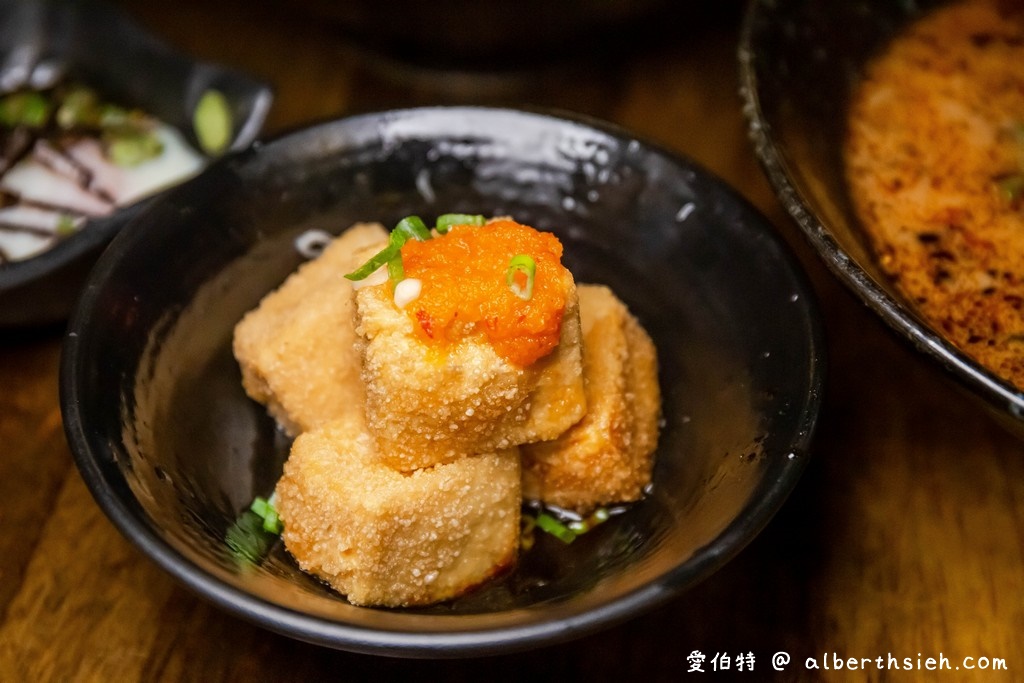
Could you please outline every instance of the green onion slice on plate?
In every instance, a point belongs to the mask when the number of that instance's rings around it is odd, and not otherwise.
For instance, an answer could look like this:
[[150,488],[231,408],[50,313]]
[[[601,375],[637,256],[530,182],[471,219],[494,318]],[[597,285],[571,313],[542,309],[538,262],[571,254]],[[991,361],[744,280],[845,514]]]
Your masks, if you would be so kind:
[[226,151],[230,144],[233,134],[232,112],[227,99],[224,94],[214,88],[205,91],[199,99],[193,112],[193,129],[197,139],[204,152],[210,155],[217,155]]

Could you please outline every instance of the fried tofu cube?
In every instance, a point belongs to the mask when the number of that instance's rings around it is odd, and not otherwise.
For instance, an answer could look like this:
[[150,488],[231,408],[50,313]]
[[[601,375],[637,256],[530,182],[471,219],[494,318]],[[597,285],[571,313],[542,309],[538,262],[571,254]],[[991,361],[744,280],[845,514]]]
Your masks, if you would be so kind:
[[524,497],[584,513],[605,504],[634,501],[641,497],[650,480],[660,421],[660,392],[658,383],[656,350],[650,338],[626,307],[606,286],[581,285],[579,289],[580,311],[583,333],[583,362],[588,410],[584,418],[557,439],[522,447]]
[[415,333],[412,318],[396,306],[388,286],[365,287],[357,291],[357,329],[360,339],[366,395],[366,423],[379,444],[382,456],[391,467],[407,471],[449,462],[468,454],[481,453],[556,437],[582,418],[587,406],[583,383],[579,304],[571,274],[565,271],[567,298],[557,348],[527,368],[518,367],[500,357],[485,339],[469,337],[442,351],[427,345]]
[[247,313],[234,329],[233,350],[242,372],[243,387],[250,397],[267,406],[268,411],[289,434],[295,435],[361,408],[364,398],[359,356],[355,346],[353,286],[343,275],[358,266],[356,253],[365,248],[385,244],[388,234],[379,224],[357,224],[335,239],[318,258],[304,264],[277,289],[263,298],[258,307]]
[[356,416],[349,416],[297,437],[276,490],[278,511],[284,523],[283,541],[302,569],[326,581],[355,605],[405,606],[426,605],[453,598],[477,586],[514,564],[519,547],[521,491],[520,459],[517,449],[464,457],[452,463],[409,473],[399,472],[382,463],[364,423]]

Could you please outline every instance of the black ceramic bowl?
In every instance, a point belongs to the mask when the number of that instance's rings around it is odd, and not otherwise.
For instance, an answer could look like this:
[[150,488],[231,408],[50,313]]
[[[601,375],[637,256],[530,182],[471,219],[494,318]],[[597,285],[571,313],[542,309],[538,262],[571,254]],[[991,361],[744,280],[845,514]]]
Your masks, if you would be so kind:
[[[695,165],[603,124],[537,113],[479,108],[428,108],[358,116],[304,130],[218,162],[200,177],[161,196],[129,224],[99,261],[68,328],[60,377],[66,433],[85,482],[116,526],[162,567],[200,594],[236,614],[299,639],[348,650],[406,656],[450,656],[492,653],[557,642],[615,623],[689,588],[728,560],[759,532],[792,489],[803,469],[821,398],[824,348],[813,296],[789,252],[768,225],[739,195]],[[300,571],[279,545],[259,567],[239,568],[224,542],[225,532],[256,495],[268,495],[279,476],[288,445],[262,408],[245,397],[231,352],[232,327],[250,309],[301,263],[295,239],[311,229],[338,233],[356,221],[377,220],[390,225],[412,213],[429,220],[445,211],[508,215],[560,236],[577,281],[607,283],[623,298],[651,333],[659,351],[665,415],[652,492],[647,499],[566,547],[547,537],[524,557],[516,571],[455,602],[424,609],[390,610],[356,607]]]
[[908,2],[876,0],[824,4],[795,0],[755,0],[748,6],[740,46],[741,90],[755,150],[780,199],[831,271],[887,324],[987,406],[997,419],[1016,433],[1024,435],[1024,395],[957,349],[941,332],[924,322],[881,270],[853,210],[844,178],[841,150],[849,98],[867,60],[890,41],[901,28],[925,11],[945,3],[939,0]]
[[[61,77],[89,84],[111,101],[141,108],[180,130],[196,148],[191,115],[199,98],[209,88],[219,89],[228,100],[235,124],[230,150],[242,149],[252,143],[260,129],[273,98],[268,87],[235,70],[190,59],[155,39],[123,14],[101,2],[90,0],[0,0],[0,91],[10,91],[29,84],[44,85]],[[90,220],[79,232],[34,258],[0,265],[0,328],[58,323],[66,319],[97,256],[146,199],[103,218]]]

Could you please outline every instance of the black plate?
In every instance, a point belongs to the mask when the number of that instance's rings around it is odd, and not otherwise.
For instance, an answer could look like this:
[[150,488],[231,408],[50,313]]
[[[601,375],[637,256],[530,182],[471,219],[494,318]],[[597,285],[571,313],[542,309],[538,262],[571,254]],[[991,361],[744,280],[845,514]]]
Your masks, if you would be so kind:
[[[202,176],[160,197],[120,234],[98,264],[68,328],[61,377],[64,425],[82,475],[99,503],[121,531],[171,574],[225,609],[296,638],[343,649],[408,656],[453,656],[519,649],[579,636],[661,603],[716,570],[755,536],[782,503],[804,467],[821,397],[824,351],[816,306],[804,276],[766,221],[732,190],[691,162],[603,124],[529,112],[475,108],[428,108],[359,116],[301,131],[216,164]],[[527,555],[514,573],[461,600],[423,610],[383,610],[356,607],[299,571],[279,545],[259,568],[240,570],[223,542],[225,531],[255,495],[267,495],[277,479],[288,445],[261,407],[245,398],[230,347],[233,324],[302,262],[292,243],[308,229],[338,232],[356,221],[378,220],[390,225],[409,213],[432,219],[447,211],[509,215],[559,236],[577,281],[608,283],[648,328],[659,350],[665,419],[651,497],[567,547],[551,540]]]
[[946,374],[984,404],[997,420],[1016,434],[1024,437],[1024,394],[956,348],[946,337],[921,319],[880,268],[849,200],[841,154],[849,98],[866,61],[881,48],[904,26],[925,11],[946,3],[940,0],[905,2],[878,0],[825,4],[793,0],[756,0],[748,6],[739,52],[745,109],[755,150],[778,196],[824,262],[837,277],[902,338],[944,370]]
[[[228,101],[236,125],[230,150],[244,149],[257,137],[273,98],[268,87],[239,72],[222,66],[193,60],[155,39],[124,15],[104,3],[93,0],[0,0],[0,93],[30,84],[43,85],[58,75],[93,86],[112,101],[141,108],[182,131],[193,147],[199,148],[192,129],[192,113],[201,94],[212,87],[221,91]],[[147,200],[143,200],[106,217],[90,220],[79,232],[34,258],[0,265],[0,328],[52,324],[66,319],[97,256]]]

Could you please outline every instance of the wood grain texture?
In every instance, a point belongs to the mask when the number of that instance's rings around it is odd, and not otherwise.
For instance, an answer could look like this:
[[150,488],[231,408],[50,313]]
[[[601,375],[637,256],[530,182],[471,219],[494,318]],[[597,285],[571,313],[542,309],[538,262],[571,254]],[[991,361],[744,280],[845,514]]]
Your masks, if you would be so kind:
[[[1024,447],[1000,429],[981,408],[900,342],[823,270],[777,203],[748,146],[736,91],[736,16],[690,27],[670,40],[655,36],[634,50],[497,79],[467,74],[438,78],[374,60],[347,45],[331,24],[276,3],[122,2],[125,8],[156,33],[195,55],[233,64],[273,83],[278,96],[267,127],[270,135],[324,118],[383,107],[444,102],[475,102],[559,106],[615,121],[668,148],[687,153],[734,185],[777,225],[808,269],[825,311],[831,366],[824,412],[811,462],[797,490],[764,532],[734,560],[695,589],[657,610],[580,641],[508,656],[458,661],[419,662],[341,653],[297,642],[238,620],[189,593],[124,540],[96,506],[76,472],[61,431],[57,392],[59,332],[0,336],[0,681],[242,681],[377,680],[679,680],[694,650],[706,654],[705,670],[717,681],[731,676],[710,671],[714,654],[755,653],[755,673],[728,672],[745,681],[770,679],[772,653],[786,650],[794,659],[780,680],[927,680],[935,675],[926,671],[804,671],[805,658],[837,653],[842,657],[948,657],[954,667],[966,656],[1006,659],[1008,673],[985,672],[979,680],[1016,680],[1024,668]],[[963,680],[962,671],[947,673],[948,680]]]

